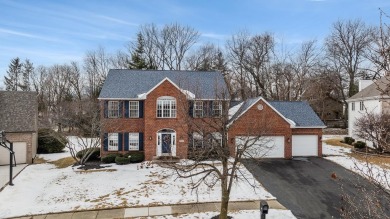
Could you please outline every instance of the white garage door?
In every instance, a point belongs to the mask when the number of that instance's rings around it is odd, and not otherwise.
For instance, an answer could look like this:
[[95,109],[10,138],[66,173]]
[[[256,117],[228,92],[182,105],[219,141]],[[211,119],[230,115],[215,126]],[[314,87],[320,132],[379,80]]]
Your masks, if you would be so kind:
[[[14,142],[13,145],[14,150],[15,154],[16,162],[18,164],[22,163],[26,163],[26,160],[27,146],[26,142]],[[0,147],[0,165],[9,165],[9,151],[3,147]]]
[[318,136],[316,135],[293,135],[292,138],[292,156],[318,156]]
[[237,136],[236,139],[236,147],[241,147],[246,144],[248,148],[245,152],[246,157],[259,158],[284,158],[284,136],[265,136],[260,138],[256,137],[241,136]]

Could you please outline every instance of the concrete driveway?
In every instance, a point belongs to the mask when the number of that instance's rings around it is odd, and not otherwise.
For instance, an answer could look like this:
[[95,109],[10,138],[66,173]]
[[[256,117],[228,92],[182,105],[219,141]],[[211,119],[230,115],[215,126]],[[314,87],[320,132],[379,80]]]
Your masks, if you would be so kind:
[[[0,190],[1,192],[2,188],[6,186],[6,185],[9,181],[9,166],[7,165],[4,165],[0,166]],[[13,177],[14,177],[20,173],[27,165],[28,164],[17,164],[17,166],[15,167],[13,167]]]
[[[275,196],[282,205],[291,210],[294,215],[298,218],[340,218],[340,210],[343,205],[341,198],[343,194],[347,194],[358,197],[360,193],[356,187],[354,182],[359,181],[359,185],[363,185],[367,188],[370,188],[368,181],[348,170],[330,161],[320,158],[303,158],[297,160],[271,159],[258,162],[251,160],[242,161],[247,168],[256,178],[271,194]],[[332,173],[336,174],[338,180],[332,179]],[[360,202],[357,206],[365,206]],[[342,192],[340,180],[341,179],[343,190]]]

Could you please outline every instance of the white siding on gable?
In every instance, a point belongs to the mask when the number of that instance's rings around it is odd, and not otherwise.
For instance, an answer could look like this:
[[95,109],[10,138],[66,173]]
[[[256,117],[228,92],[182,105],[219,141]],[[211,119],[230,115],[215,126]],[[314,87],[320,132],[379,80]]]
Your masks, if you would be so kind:
[[[356,138],[355,130],[354,125],[357,119],[359,118],[367,112],[370,113],[378,113],[378,114],[382,112],[382,105],[380,101],[378,100],[361,100],[363,101],[358,100],[360,101],[351,102],[348,103],[348,135],[352,137]],[[360,109],[360,103],[361,102],[363,102],[363,110]],[[355,109],[356,110],[352,110],[352,106],[353,102],[355,105]],[[356,107],[357,106],[359,106],[359,108]]]

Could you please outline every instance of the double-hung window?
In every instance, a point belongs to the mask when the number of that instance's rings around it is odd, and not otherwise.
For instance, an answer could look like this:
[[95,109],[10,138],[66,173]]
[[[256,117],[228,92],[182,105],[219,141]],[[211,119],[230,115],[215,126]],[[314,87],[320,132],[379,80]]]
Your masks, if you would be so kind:
[[129,118],[139,118],[139,101],[129,101]]
[[108,133],[108,151],[118,151],[118,133]]
[[193,145],[193,148],[203,148],[203,138],[202,134],[198,133],[193,133],[192,137],[193,143],[192,141]]
[[364,109],[364,104],[361,100],[360,105],[360,111],[363,111]]
[[111,118],[118,118],[119,116],[119,101],[108,101],[108,117]]
[[129,133],[129,150],[139,150],[139,133]]
[[176,99],[172,97],[161,97],[157,99],[157,117],[160,118],[176,118]]
[[213,116],[220,117],[222,114],[222,102],[220,101],[213,101],[212,106],[212,108]]
[[355,102],[352,102],[351,105],[351,110],[354,111],[355,111]]
[[203,101],[195,101],[194,104],[194,116],[195,118],[199,118],[203,117]]

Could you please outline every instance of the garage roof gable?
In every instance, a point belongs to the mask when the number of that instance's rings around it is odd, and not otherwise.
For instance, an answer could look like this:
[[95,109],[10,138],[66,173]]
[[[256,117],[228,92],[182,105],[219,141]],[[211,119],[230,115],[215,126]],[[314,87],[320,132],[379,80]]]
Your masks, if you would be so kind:
[[324,124],[315,113],[308,103],[304,101],[266,101],[263,97],[258,97],[249,99],[233,107],[229,111],[230,118],[229,126],[232,124],[248,111],[249,109],[261,100],[271,108],[289,124],[291,128],[323,128],[327,127]]

